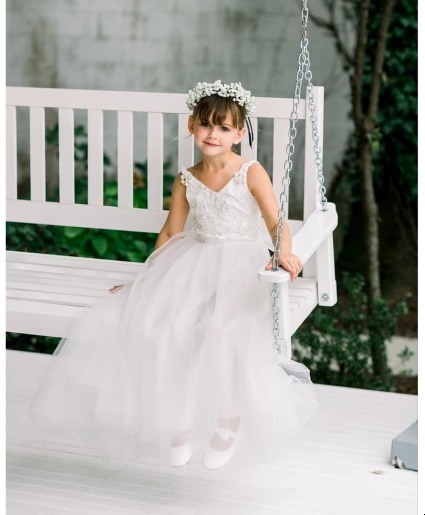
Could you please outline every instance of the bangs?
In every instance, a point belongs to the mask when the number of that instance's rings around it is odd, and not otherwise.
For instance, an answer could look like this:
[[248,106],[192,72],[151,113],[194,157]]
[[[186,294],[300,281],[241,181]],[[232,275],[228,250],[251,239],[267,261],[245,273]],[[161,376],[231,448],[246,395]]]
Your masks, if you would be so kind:
[[194,109],[193,116],[198,118],[203,121],[211,122],[215,125],[223,125],[227,118],[230,116],[233,127],[239,129],[243,129],[245,118],[244,108],[235,102],[230,98],[221,97],[217,95],[210,95],[212,96],[202,98]]

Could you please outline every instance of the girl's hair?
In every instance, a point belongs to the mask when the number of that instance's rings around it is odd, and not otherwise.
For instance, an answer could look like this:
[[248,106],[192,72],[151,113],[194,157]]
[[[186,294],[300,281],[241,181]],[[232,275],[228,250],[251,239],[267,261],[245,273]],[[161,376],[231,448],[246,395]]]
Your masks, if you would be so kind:
[[203,121],[210,121],[215,125],[222,125],[225,121],[229,113],[234,127],[239,130],[243,129],[246,116],[246,110],[231,98],[222,97],[215,94],[200,99],[198,104],[193,108],[193,117],[198,118]]

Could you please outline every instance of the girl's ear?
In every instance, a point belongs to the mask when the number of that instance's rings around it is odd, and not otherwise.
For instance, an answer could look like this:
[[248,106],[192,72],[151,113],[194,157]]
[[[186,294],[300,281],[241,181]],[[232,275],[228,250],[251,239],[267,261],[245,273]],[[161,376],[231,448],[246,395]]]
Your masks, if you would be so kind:
[[244,128],[238,131],[237,137],[235,141],[234,140],[234,144],[239,144],[242,140],[246,133],[247,130],[244,126]]
[[188,119],[188,129],[190,134],[193,134],[194,130],[194,119],[192,115],[190,115]]

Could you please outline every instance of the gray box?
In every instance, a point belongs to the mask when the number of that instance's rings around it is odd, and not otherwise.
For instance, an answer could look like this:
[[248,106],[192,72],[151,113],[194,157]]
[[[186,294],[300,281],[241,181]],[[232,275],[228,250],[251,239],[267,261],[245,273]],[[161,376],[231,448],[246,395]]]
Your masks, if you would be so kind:
[[418,470],[418,420],[392,440],[391,459],[392,463],[397,468],[403,468],[416,471]]

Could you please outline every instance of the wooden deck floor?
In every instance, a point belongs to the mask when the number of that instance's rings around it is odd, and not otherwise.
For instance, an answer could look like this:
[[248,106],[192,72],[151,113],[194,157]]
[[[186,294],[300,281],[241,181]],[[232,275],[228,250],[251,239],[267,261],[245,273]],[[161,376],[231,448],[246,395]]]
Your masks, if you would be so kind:
[[267,463],[252,465],[234,460],[218,471],[207,471],[202,466],[198,455],[183,469],[166,469],[149,461],[119,468],[111,468],[103,460],[94,457],[80,442],[60,441],[37,431],[26,419],[25,413],[38,379],[49,359],[46,355],[7,351],[7,515],[68,515],[72,514],[121,515],[140,514],[165,515],[305,515],[417,515],[417,476],[416,472],[394,469],[389,461],[392,438],[417,419],[417,396],[323,386],[316,386],[321,406],[309,425],[299,435],[286,452]]

